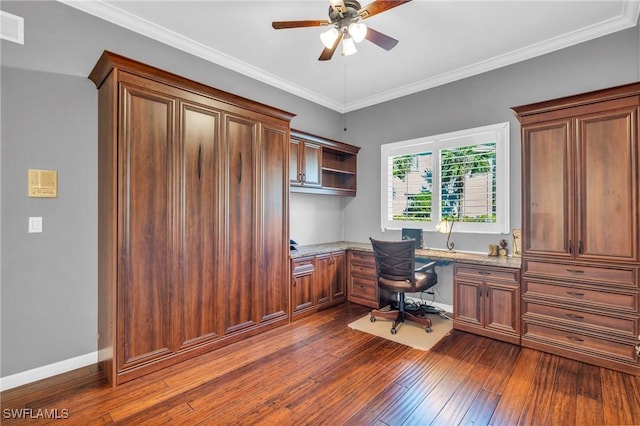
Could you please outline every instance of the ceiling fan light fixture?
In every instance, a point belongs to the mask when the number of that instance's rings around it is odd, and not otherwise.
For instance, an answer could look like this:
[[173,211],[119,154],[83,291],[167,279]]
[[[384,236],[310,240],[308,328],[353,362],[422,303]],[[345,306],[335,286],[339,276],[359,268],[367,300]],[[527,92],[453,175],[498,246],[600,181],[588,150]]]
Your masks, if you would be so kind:
[[366,38],[367,29],[366,25],[362,23],[355,23],[355,22],[350,24],[348,28],[348,32],[352,39],[357,43],[362,41]]
[[343,49],[342,50],[342,56],[348,56],[356,53],[357,51],[353,38],[349,37],[345,37],[343,40],[342,45]]
[[339,37],[340,33],[337,28],[333,27],[327,31],[320,34],[320,37],[323,44],[326,48],[331,49],[334,44],[337,38]]

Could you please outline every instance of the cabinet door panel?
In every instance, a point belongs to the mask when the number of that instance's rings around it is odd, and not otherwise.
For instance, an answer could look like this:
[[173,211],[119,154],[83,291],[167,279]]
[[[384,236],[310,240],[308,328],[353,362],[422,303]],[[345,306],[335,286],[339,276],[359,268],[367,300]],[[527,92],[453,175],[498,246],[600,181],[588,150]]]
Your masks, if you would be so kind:
[[634,132],[637,127],[636,118],[636,110],[632,108],[582,117],[578,121],[578,144],[579,214],[578,224],[580,231],[576,256],[593,259],[631,261],[639,259],[636,244],[638,208],[637,193],[637,170]]
[[303,144],[302,142],[295,139],[291,139],[289,149],[289,180],[292,185],[300,185],[301,181],[301,155],[300,151]]
[[120,118],[120,138],[123,142],[119,163],[124,165],[120,170],[119,203],[122,207],[118,222],[122,224],[119,230],[121,236],[119,280],[118,365],[119,370],[168,354],[172,351],[172,339],[169,321],[173,257],[171,233],[173,204],[171,160],[172,154],[174,99],[161,96],[155,92],[121,84],[120,96],[126,106]]
[[315,304],[320,305],[330,302],[332,279],[333,272],[332,263],[332,258],[331,254],[316,255],[316,266],[315,297]]
[[463,280],[454,279],[454,320],[461,321],[480,326],[484,325],[482,321],[484,305],[481,303],[482,297],[482,292],[483,284],[479,282],[475,282]]
[[317,145],[308,143],[304,143],[304,164],[303,173],[304,185],[309,186],[320,186],[321,182],[321,147]]
[[336,300],[340,299],[345,301],[346,297],[346,256],[345,252],[337,252],[332,254],[334,259],[331,286],[331,299]]
[[486,314],[486,327],[497,331],[513,333],[520,333],[519,313],[516,308],[519,304],[519,291],[517,285],[501,285],[494,283],[487,283],[485,291],[487,292],[485,300],[486,300],[487,306],[485,310]]
[[527,206],[524,212],[523,223],[523,253],[528,255],[537,254],[552,254],[558,256],[570,257],[570,243],[572,239],[570,218],[574,217],[572,200],[573,184],[570,178],[572,171],[569,165],[572,149],[570,142],[570,121],[561,121],[523,127],[523,183],[523,205]]
[[220,231],[217,221],[219,207],[218,198],[216,157],[219,147],[219,132],[220,114],[216,111],[204,109],[200,106],[181,104],[181,129],[183,152],[181,164],[184,187],[183,201],[184,211],[183,238],[182,242],[183,264],[180,297],[182,301],[181,324],[182,344],[196,343],[204,339],[214,337],[220,332],[218,328],[218,308],[222,302],[217,281],[216,253],[219,249],[216,243],[216,237]]
[[260,150],[261,160],[260,201],[257,205],[261,208],[260,235],[261,250],[257,257],[262,260],[259,265],[258,280],[261,292],[257,293],[261,296],[262,321],[287,316],[288,308],[289,255],[288,234],[288,180],[286,174],[286,162],[289,143],[286,128],[270,128],[263,125],[261,133]]
[[255,122],[227,116],[226,121],[226,159],[228,168],[226,172],[227,189],[227,217],[226,232],[228,236],[226,251],[226,263],[228,267],[225,282],[227,288],[226,295],[226,311],[225,328],[226,334],[254,324],[256,308],[254,300],[256,278],[253,274],[255,258],[255,210],[254,161],[257,126]]

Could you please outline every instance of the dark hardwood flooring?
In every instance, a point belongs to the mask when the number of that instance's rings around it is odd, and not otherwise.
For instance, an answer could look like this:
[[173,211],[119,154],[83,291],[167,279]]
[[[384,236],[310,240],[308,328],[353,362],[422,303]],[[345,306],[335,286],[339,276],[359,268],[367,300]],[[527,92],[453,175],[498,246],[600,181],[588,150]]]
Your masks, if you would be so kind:
[[[45,423],[95,425],[115,423],[130,425],[184,424],[193,425],[261,424],[268,425],[342,424],[357,425],[486,425],[640,425],[640,378],[458,331],[443,339],[430,352],[423,352],[348,328],[347,324],[368,312],[368,308],[347,303],[312,316],[111,389],[94,366],[80,369],[1,393],[2,424]],[[66,419],[43,419],[17,420],[11,418],[12,409],[35,416],[53,412]]]

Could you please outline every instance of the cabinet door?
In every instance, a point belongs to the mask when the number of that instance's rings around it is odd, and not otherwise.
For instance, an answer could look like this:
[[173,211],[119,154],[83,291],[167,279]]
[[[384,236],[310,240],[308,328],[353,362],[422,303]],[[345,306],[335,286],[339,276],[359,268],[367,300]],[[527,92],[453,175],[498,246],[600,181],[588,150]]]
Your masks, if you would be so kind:
[[636,139],[638,110],[632,107],[628,108],[582,116],[577,121],[578,158],[577,171],[579,185],[578,198],[578,208],[579,214],[577,224],[579,228],[576,254],[576,258],[610,261],[638,261],[638,186],[637,143]]
[[259,182],[257,186],[258,232],[259,247],[256,265],[259,270],[257,274],[258,287],[255,294],[259,299],[259,313],[258,317],[261,322],[288,317],[290,262],[288,214],[289,208],[288,202],[289,184],[286,171],[286,164],[289,145],[288,128],[268,125],[263,122],[260,127],[259,159]]
[[333,260],[331,279],[331,284],[330,288],[332,301],[342,301],[346,300],[346,254],[343,250],[342,252],[336,252],[332,254]]
[[291,295],[292,303],[292,317],[300,313],[314,308],[314,263],[313,258],[306,258],[294,260],[292,266],[292,281],[291,285],[292,291]]
[[119,135],[118,163],[122,165],[119,170],[118,203],[121,207],[118,214],[119,230],[118,289],[117,370],[121,370],[170,354],[175,348],[171,327],[171,301],[174,267],[177,263],[172,237],[174,226],[174,180],[172,167],[174,131],[175,98],[161,96],[164,87],[155,83],[143,88],[121,83],[120,88],[120,100],[126,107],[121,108]]
[[574,210],[573,201],[574,188],[572,163],[573,147],[571,140],[571,127],[569,119],[552,122],[523,126],[522,134],[523,182],[523,221],[522,225],[523,245],[522,249],[524,255],[553,255],[567,258],[572,257],[573,225]]
[[303,184],[306,186],[312,186],[316,187],[321,185],[321,169],[322,165],[321,160],[321,153],[322,148],[318,145],[307,142],[305,142],[303,146],[304,147],[303,156],[304,164],[302,169],[303,177]]
[[316,255],[316,266],[315,297],[315,301],[316,305],[321,305],[329,303],[331,300],[331,293],[334,269],[333,266],[333,258],[332,254]]
[[223,164],[227,165],[225,180],[227,204],[226,213],[226,238],[225,256],[226,275],[224,281],[226,286],[225,297],[225,333],[229,333],[254,325],[257,317],[256,294],[259,290],[256,285],[258,268],[254,268],[256,251],[256,237],[255,166],[258,123],[244,118],[227,115],[225,121],[225,160]]
[[485,293],[485,327],[503,333],[507,333],[520,334],[520,317],[519,306],[520,294],[518,286],[493,282],[486,282],[484,291]]
[[454,278],[454,320],[461,321],[474,326],[483,327],[484,323],[483,318],[484,313],[483,292],[483,283],[464,279],[460,279]]
[[303,142],[299,140],[295,139],[291,139],[289,147],[289,179],[291,185],[300,185],[302,182],[302,148]]
[[220,243],[218,239],[221,232],[220,219],[220,196],[217,184],[219,182],[217,162],[220,140],[220,113],[214,109],[205,109],[203,103],[193,104],[182,102],[180,106],[180,131],[182,146],[182,154],[180,165],[183,184],[183,199],[181,204],[184,208],[181,246],[183,259],[180,290],[176,296],[176,301],[181,298],[181,309],[179,326],[183,347],[196,344],[219,335],[219,307],[223,305],[222,293],[217,278],[218,267],[216,260],[220,251]]

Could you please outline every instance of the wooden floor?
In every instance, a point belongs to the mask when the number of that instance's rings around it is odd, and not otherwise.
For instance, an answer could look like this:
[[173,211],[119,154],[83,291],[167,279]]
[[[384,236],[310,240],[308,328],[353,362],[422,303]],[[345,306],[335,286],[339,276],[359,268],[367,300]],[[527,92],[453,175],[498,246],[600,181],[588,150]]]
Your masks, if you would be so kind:
[[[492,425],[640,425],[640,378],[635,377],[458,331],[445,338],[429,352],[423,352],[348,328],[346,324],[369,312],[366,308],[352,304],[344,304],[299,321],[114,388],[109,388],[94,367],[85,368],[1,393],[2,424],[44,423],[93,425],[116,423],[131,425],[183,424],[194,425],[260,424],[269,425],[341,424],[360,425],[455,425],[459,424]],[[67,419],[18,421],[10,417],[17,412],[33,417],[56,414]]]

